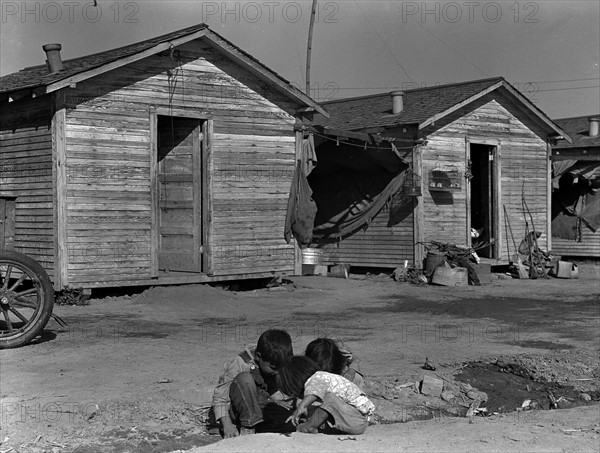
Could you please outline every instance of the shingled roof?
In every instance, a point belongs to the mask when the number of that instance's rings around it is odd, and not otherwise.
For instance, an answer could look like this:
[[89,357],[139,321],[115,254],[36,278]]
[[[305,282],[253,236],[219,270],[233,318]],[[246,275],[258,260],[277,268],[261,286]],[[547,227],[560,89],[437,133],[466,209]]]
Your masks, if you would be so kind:
[[550,129],[555,131],[557,135],[568,136],[539,109],[502,77],[491,78],[408,90],[404,91],[403,100],[403,110],[397,114],[392,114],[392,99],[389,92],[373,95],[322,102],[330,114],[330,119],[315,114],[314,124],[338,129],[355,130],[361,130],[381,128],[390,128],[406,125],[417,125],[420,129],[425,127],[446,115],[496,89],[502,89],[523,104]]
[[42,65],[26,68],[20,71],[0,77],[0,102],[10,100],[13,94],[25,91],[34,96],[46,94],[85,79],[169,49],[171,45],[176,46],[200,38],[204,40],[213,47],[227,55],[263,80],[271,84],[277,89],[301,104],[313,108],[321,114],[327,116],[328,112],[318,103],[293,86],[290,82],[232,43],[213,31],[205,24],[199,24],[147,40],[99,53],[63,61],[64,70],[54,73],[49,73],[46,65]]
[[[564,140],[560,140],[553,148],[555,149],[576,148],[583,148],[600,147],[600,135],[593,137],[589,137],[589,120],[590,116],[581,116],[577,117],[574,117],[558,119],[553,120],[566,132],[572,140],[572,143],[569,143]],[[600,113],[599,115],[593,115],[593,117],[600,117]]]

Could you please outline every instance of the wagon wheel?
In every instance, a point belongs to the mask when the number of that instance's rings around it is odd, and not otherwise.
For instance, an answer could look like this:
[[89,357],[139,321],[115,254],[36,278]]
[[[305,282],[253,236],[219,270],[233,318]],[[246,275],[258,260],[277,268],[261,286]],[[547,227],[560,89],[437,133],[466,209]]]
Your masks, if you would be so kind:
[[46,272],[36,261],[23,254],[14,251],[0,250],[0,349],[17,347],[28,343],[41,333],[51,316],[54,302],[54,294],[52,285]]

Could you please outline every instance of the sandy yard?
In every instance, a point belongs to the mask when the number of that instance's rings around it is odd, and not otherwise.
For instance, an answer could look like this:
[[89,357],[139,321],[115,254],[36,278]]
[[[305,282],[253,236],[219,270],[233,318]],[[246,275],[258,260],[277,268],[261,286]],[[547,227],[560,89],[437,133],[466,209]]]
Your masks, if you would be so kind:
[[[0,452],[166,452],[178,450],[223,451],[600,451],[600,284],[595,273],[582,273],[579,280],[518,280],[493,278],[490,284],[479,287],[449,288],[398,283],[385,276],[353,276],[350,280],[319,277],[297,277],[279,287],[237,291],[203,285],[157,287],[120,296],[93,297],[88,306],[57,306],[54,311],[70,325],[62,331],[52,319],[40,341],[26,347],[0,351]],[[206,430],[206,411],[223,362],[257,339],[261,332],[270,327],[286,328],[292,336],[296,353],[301,353],[308,342],[322,335],[336,338],[356,354],[358,368],[366,375],[368,391],[378,408],[378,425],[370,427],[364,436],[284,435],[264,434],[224,440]],[[416,386],[425,375],[441,380],[455,395],[446,401],[437,396],[422,395]],[[470,402],[465,385],[488,393],[488,401],[480,405],[489,411],[465,418]],[[528,399],[535,410],[514,411]],[[423,370],[426,357],[437,369]],[[556,409],[550,410],[551,398],[557,399]]]

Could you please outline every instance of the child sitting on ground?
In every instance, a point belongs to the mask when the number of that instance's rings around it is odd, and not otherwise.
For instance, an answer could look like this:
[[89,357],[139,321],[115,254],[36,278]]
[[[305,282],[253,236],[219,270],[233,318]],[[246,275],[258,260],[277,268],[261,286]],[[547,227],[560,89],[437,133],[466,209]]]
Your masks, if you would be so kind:
[[220,421],[224,437],[228,438],[255,432],[291,432],[295,427],[286,421],[292,412],[291,408],[292,402],[287,399],[278,390],[275,376],[279,367],[286,363],[293,355],[292,342],[289,334],[282,330],[271,329],[266,331],[259,337],[256,348],[247,348],[237,356],[225,364],[223,373],[214,392],[212,404],[216,421]]
[[318,338],[308,344],[305,352],[305,356],[313,360],[318,365],[320,370],[335,374],[341,375],[355,384],[362,389],[364,385],[364,376],[351,366],[353,359],[351,352],[339,348],[335,341],[328,338]]
[[[364,433],[374,412],[375,407],[358,386],[342,376],[324,371],[319,371],[318,365],[312,360],[305,356],[294,356],[289,362],[280,369],[277,378],[278,386],[283,393],[296,397],[302,400],[289,419],[299,432],[312,433],[318,433],[320,428],[326,430],[325,423],[337,433],[360,434]],[[308,416],[307,420],[303,422],[304,416]]]

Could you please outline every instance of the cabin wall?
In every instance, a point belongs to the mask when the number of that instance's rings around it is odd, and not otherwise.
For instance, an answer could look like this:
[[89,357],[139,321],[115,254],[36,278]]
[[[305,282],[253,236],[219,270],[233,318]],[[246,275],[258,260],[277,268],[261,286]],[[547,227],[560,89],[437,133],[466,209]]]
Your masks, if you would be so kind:
[[[551,250],[554,255],[563,256],[593,258],[600,258],[600,230],[594,232],[586,226],[582,224],[581,233],[581,240],[579,241],[552,237],[551,246]],[[600,179],[600,168],[597,168],[593,176]]]
[[53,184],[52,127],[52,115],[50,95],[36,98],[24,98],[4,105],[0,114],[0,198],[16,198],[14,206],[14,231],[7,242],[6,246],[29,256],[38,261],[54,280],[54,266],[55,262]]
[[177,48],[175,52],[155,55],[77,84],[76,88],[68,88],[66,123],[68,258],[69,284],[77,286],[108,286],[151,278],[151,224],[152,212],[150,176],[151,106],[190,111],[195,116],[204,115],[213,121],[212,156],[207,164],[211,182],[209,243],[204,245],[212,257],[212,276],[237,275],[265,272],[294,272],[294,246],[283,241],[283,230],[288,196],[295,158],[294,118],[288,113],[293,107],[283,96],[272,91],[254,76],[211,48],[197,43],[188,43]]
[[[542,249],[547,249],[548,201],[548,159],[546,142],[535,133],[536,125],[529,124],[514,104],[492,93],[482,98],[475,109],[458,111],[445,117],[427,136],[428,145],[423,147],[422,165],[424,214],[423,228],[425,242],[436,241],[468,246],[467,237],[470,227],[467,223],[467,195],[465,174],[467,164],[466,160],[467,140],[476,143],[480,140],[498,140],[500,159],[500,192],[498,196],[499,212],[498,224],[499,236],[495,239],[499,246],[500,258],[508,257],[503,206],[507,211],[510,225],[517,247],[525,235],[525,224],[522,197],[523,192],[536,230],[544,232],[538,243]],[[446,166],[451,166],[461,171],[461,190],[438,192],[429,190],[429,176],[431,171]],[[515,253],[510,237],[510,254]],[[532,231],[532,223],[528,216],[529,230]]]
[[586,226],[582,226],[582,236],[580,241],[557,238],[552,238],[552,245],[551,250],[553,255],[560,256],[579,257],[600,258],[600,231],[596,231],[595,233]]
[[395,268],[403,264],[406,259],[414,266],[414,252],[413,229],[414,216],[411,203],[411,212],[407,212],[403,220],[394,226],[388,227],[389,207],[385,206],[375,217],[365,230],[360,230],[349,237],[344,239],[339,242],[322,246],[322,263],[327,265],[340,264],[348,264],[359,267],[370,267]]

